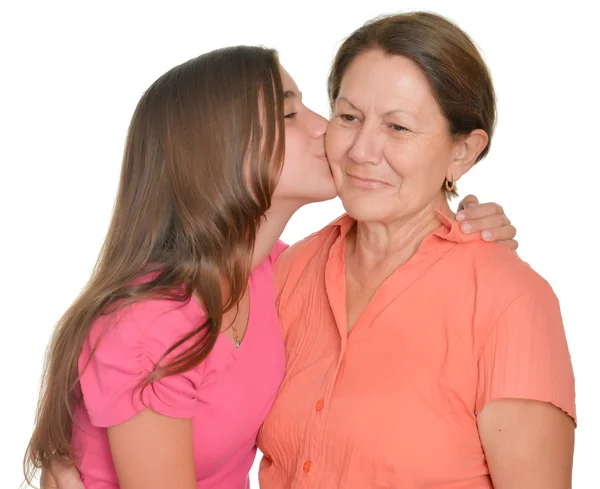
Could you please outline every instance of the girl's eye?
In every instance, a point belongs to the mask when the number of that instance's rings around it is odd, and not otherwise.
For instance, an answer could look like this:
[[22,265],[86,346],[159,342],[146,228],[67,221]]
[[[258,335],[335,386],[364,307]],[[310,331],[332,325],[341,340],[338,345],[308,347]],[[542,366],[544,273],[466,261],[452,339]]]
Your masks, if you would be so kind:
[[291,113],[285,114],[284,118],[287,119],[294,119],[297,114],[297,112],[293,112]]

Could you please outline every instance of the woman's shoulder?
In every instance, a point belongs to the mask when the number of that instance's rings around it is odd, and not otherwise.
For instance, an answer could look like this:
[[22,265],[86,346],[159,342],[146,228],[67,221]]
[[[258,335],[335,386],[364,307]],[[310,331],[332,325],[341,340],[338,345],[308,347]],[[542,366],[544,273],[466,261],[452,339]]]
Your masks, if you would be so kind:
[[461,278],[467,282],[475,280],[478,286],[485,283],[489,285],[494,284],[504,288],[512,286],[525,288],[539,286],[545,282],[518,253],[505,245],[500,243],[483,241],[479,233],[466,235],[462,232],[459,221],[449,219],[441,213],[437,213],[443,224],[434,234],[436,244],[443,243],[442,249],[445,254],[447,250],[446,260],[442,261],[457,280]]
[[470,261],[479,286],[489,287],[491,289],[511,289],[516,292],[549,286],[547,281],[513,250],[504,244],[475,241],[459,247],[460,252]]
[[[528,314],[543,309],[554,309],[559,310],[558,299],[549,282],[533,268],[514,251],[502,244],[482,242],[471,242],[454,248],[462,257],[456,262],[461,264],[462,273],[457,276],[462,277],[464,281],[458,280],[454,284],[458,289],[471,283],[475,301],[477,316],[486,324],[492,324],[509,309],[519,307]],[[467,262],[462,260],[468,258]]]

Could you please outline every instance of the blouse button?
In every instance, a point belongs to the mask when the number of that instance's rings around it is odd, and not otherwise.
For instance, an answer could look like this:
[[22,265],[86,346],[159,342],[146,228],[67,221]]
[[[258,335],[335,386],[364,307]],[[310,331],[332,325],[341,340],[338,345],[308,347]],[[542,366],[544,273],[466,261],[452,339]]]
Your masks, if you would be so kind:
[[317,411],[321,411],[324,406],[324,404],[323,400],[318,400],[315,405],[316,412]]
[[310,461],[306,461],[303,465],[303,470],[306,474],[307,473],[310,471],[311,467],[311,463]]

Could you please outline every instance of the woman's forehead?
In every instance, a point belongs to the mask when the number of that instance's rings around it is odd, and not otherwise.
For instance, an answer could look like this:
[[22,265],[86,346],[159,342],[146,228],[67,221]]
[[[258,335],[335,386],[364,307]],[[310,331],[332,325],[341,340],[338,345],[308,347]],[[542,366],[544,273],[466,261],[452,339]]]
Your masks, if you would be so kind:
[[381,52],[373,51],[358,56],[348,68],[342,79],[338,100],[357,106],[375,106],[377,110],[386,113],[398,112],[411,113],[422,110],[432,104],[437,105],[426,76],[416,63],[404,56],[390,56]]

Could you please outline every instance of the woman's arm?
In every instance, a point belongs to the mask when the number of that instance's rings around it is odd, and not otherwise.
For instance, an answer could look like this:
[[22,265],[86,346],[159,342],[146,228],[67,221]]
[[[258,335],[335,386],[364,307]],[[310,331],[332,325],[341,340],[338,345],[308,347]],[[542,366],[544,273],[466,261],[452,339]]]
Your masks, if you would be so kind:
[[538,401],[515,399],[501,399],[488,403],[477,417],[480,436],[495,489],[571,489],[571,481],[574,445],[574,421],[565,412],[551,404]]
[[121,489],[196,489],[197,485],[196,481],[193,448],[192,423],[190,419],[179,419],[167,417],[147,409],[122,424],[108,428],[108,437],[112,456]]
[[[488,294],[486,310],[480,317],[482,349],[478,361],[478,385],[475,407],[480,437],[495,489],[570,489],[576,418],[575,393],[575,381],[558,299],[548,283],[523,262],[515,261],[512,265],[500,262],[496,264],[497,268],[481,279],[480,286]],[[482,303],[486,302],[482,293],[479,298]]]

